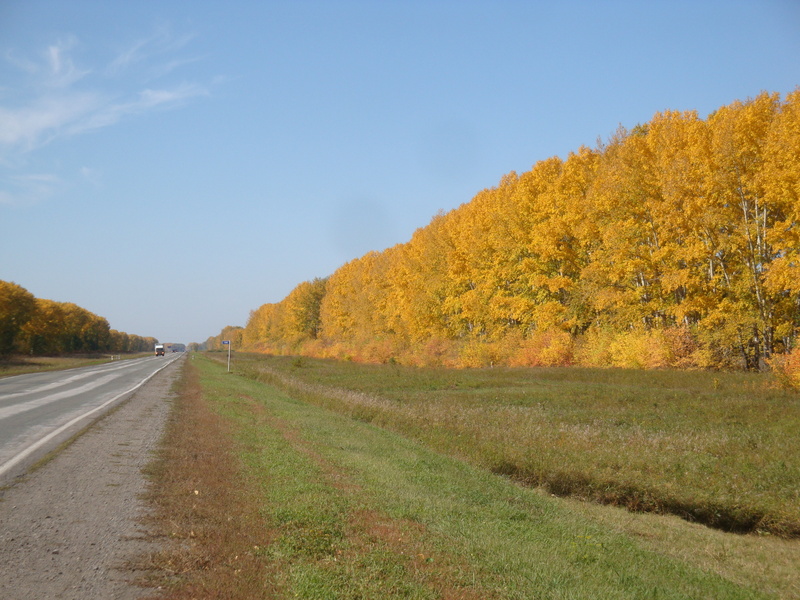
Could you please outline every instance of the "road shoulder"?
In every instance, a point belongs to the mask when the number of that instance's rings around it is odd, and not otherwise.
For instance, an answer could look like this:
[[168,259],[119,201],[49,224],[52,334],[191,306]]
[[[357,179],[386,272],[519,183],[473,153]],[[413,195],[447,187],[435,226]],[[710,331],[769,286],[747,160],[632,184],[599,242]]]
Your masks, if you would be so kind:
[[142,470],[151,460],[161,438],[172,403],[171,386],[179,375],[181,360],[156,375],[121,406],[98,422],[45,465],[2,493],[0,504],[0,597],[10,600],[49,598],[114,599],[122,600],[145,597],[147,591],[130,583],[138,574],[122,568],[128,561],[154,549],[140,523],[148,508],[142,497],[147,488]]

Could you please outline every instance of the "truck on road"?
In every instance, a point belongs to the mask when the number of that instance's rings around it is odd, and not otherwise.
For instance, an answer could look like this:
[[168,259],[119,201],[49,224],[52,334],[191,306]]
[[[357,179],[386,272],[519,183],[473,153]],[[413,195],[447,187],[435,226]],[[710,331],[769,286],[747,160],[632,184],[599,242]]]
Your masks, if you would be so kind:
[[165,349],[163,344],[156,344],[155,347],[155,356],[165,356]]

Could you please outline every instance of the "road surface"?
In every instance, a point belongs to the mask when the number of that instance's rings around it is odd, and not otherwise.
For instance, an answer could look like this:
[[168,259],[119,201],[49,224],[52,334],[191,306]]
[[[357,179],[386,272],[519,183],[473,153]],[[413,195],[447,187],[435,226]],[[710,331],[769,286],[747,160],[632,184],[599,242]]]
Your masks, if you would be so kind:
[[[148,577],[148,559],[160,551],[160,539],[150,534],[146,519],[151,509],[144,497],[147,486],[142,470],[153,460],[173,403],[172,387],[182,372],[174,357],[145,359],[118,369],[83,369],[62,373],[60,382],[36,378],[15,381],[16,391],[6,386],[4,409],[15,406],[18,416],[37,410],[36,403],[66,405],[44,430],[51,430],[55,423],[67,423],[105,403],[106,407],[85,418],[94,423],[43,466],[15,479],[12,486],[0,488],[0,600],[139,600],[160,592],[139,587],[136,583]],[[164,366],[134,392],[128,394],[124,391]],[[6,419],[14,419],[13,410],[6,410]],[[107,414],[96,423],[92,419],[103,412]],[[114,375],[114,386],[106,377]],[[83,390],[69,395],[68,390]]]
[[124,400],[160,370],[181,357],[179,352],[162,357],[150,357],[113,362],[94,366],[68,370],[21,375],[0,379],[0,485],[7,483],[17,476],[22,474],[37,460],[81,429]]

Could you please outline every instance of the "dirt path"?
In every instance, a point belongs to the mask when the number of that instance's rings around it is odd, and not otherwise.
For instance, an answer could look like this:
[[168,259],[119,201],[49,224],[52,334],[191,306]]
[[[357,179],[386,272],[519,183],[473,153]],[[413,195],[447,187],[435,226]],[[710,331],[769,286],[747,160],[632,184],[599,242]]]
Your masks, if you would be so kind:
[[138,573],[120,569],[126,562],[153,549],[138,521],[147,509],[141,497],[147,487],[141,470],[151,459],[161,437],[170,407],[170,388],[180,371],[181,360],[158,374],[121,407],[95,425],[50,462],[14,486],[0,493],[0,598],[7,600],[50,599],[135,599],[147,597],[149,591],[129,583]]

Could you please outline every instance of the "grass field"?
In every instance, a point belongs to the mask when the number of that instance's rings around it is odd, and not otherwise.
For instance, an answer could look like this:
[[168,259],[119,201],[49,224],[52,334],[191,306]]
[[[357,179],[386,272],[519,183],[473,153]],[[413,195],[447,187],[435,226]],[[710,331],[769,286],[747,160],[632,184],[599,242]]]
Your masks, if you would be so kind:
[[[359,420],[321,408],[252,378],[262,361],[251,358],[250,376],[240,376],[244,366],[238,356],[234,374],[226,373],[224,365],[199,356],[186,364],[186,376],[161,459],[153,469],[153,496],[159,504],[158,522],[172,542],[169,549],[153,559],[155,584],[166,586],[163,597],[371,599],[386,598],[800,598],[797,543],[772,536],[732,535],[673,518],[631,514],[619,509],[556,498],[432,449],[425,443],[376,426],[377,416],[362,414]],[[328,373],[317,380],[341,386],[349,375]],[[286,370],[314,370],[316,365],[286,363]],[[389,397],[381,402],[403,405],[403,401]],[[432,392],[436,380],[427,380]]]
[[584,498],[637,510],[668,513],[730,531],[770,533],[786,537],[800,536],[800,445],[796,444],[800,423],[800,395],[770,386],[768,376],[758,374],[563,368],[454,370],[409,368],[395,365],[368,365],[324,360],[238,355],[235,369],[248,376],[285,387],[308,400],[341,413],[388,428],[425,443],[428,447],[557,495]]

